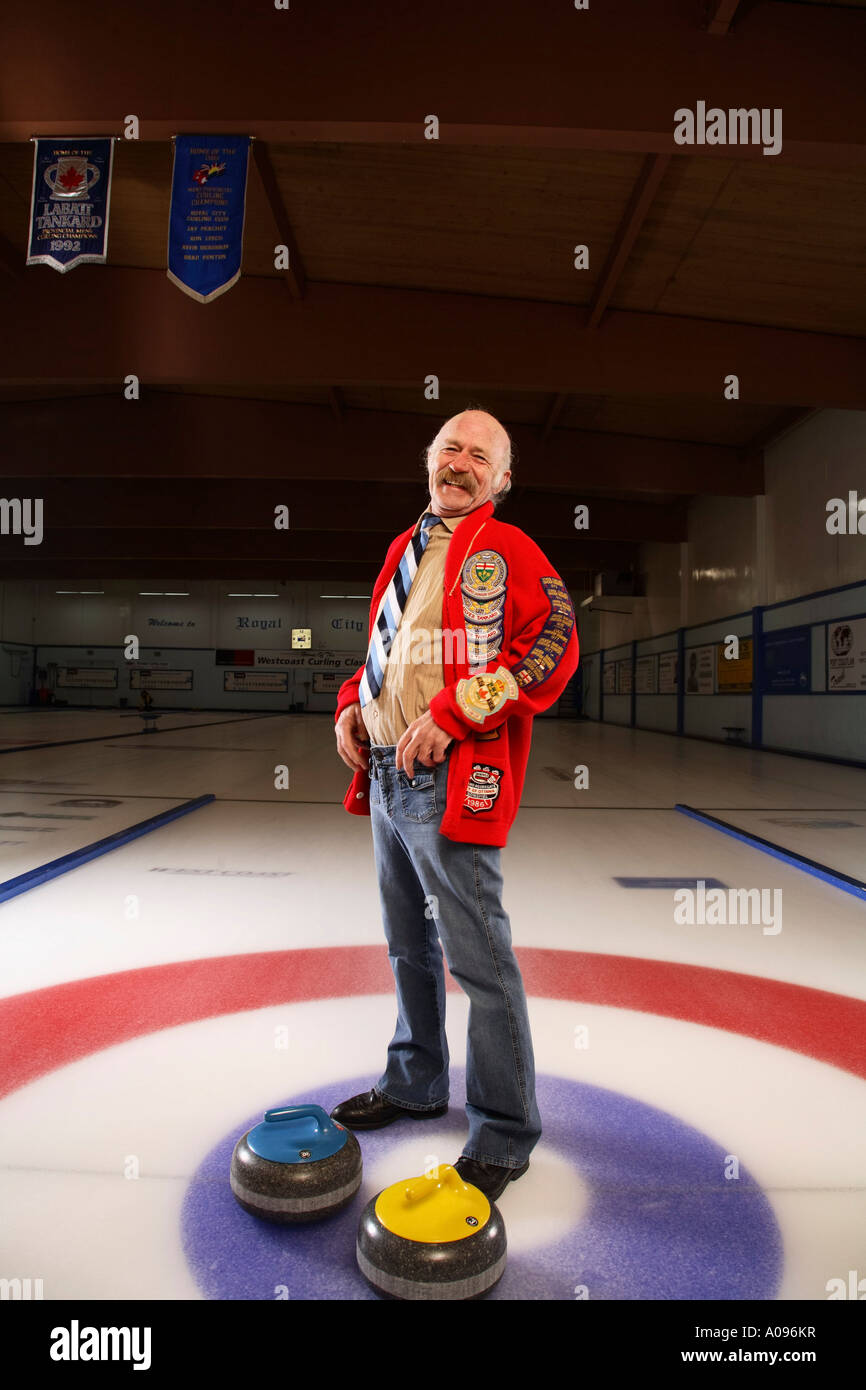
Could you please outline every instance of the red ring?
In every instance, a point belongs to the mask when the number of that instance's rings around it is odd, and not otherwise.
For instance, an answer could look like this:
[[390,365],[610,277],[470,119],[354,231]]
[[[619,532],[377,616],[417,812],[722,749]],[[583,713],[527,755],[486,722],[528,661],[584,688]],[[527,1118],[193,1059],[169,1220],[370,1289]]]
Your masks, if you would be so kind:
[[[204,958],[85,978],[0,999],[0,1035],[5,1040],[0,1097],[64,1065],[142,1035],[202,1019],[291,1002],[392,992],[393,978],[382,946],[328,947]],[[762,977],[666,961],[539,948],[525,947],[516,950],[528,994],[648,1013],[696,1023],[767,1042],[866,1078],[866,1002],[846,996]],[[449,976],[448,989],[458,989]]]

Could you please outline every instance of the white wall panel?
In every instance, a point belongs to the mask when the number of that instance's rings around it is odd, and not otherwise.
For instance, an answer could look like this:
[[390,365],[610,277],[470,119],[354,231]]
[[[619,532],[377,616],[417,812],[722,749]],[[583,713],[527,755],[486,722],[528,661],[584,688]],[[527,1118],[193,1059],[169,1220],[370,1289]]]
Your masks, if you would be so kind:
[[684,703],[684,732],[689,735],[726,740],[724,726],[738,726],[744,728],[746,742],[751,736],[751,695],[718,695],[714,696],[686,696]]
[[631,695],[605,695],[604,700],[604,722],[626,726],[630,724],[631,704]]
[[797,603],[785,603],[782,607],[768,609],[763,616],[764,631],[769,631],[817,622],[830,621],[854,615],[866,614],[866,583],[818,597],[809,598]]
[[666,732],[675,733],[677,721],[677,701],[675,695],[637,695],[636,700],[636,727]]
[[826,532],[827,502],[834,497],[846,499],[850,490],[858,491],[859,498],[866,496],[866,412],[823,410],[765,451],[765,487],[772,504],[775,568],[774,602],[828,588],[853,583],[866,578],[866,536],[831,536]]
[[847,695],[818,694],[797,696],[776,695],[767,697],[764,702],[763,727],[763,742],[765,747],[811,753],[821,756],[866,761],[866,697],[857,694]]
[[755,508],[753,499],[702,497],[693,500],[689,507],[688,522],[689,569],[688,584],[688,614],[686,621],[689,626],[752,608],[755,602]]

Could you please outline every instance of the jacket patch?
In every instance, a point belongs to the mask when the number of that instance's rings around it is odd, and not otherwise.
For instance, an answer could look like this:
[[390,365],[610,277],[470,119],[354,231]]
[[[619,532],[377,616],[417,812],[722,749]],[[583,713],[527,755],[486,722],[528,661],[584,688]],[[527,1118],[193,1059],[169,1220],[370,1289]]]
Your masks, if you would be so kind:
[[468,559],[463,567],[461,577],[461,588],[464,595],[471,599],[483,601],[498,598],[505,593],[505,582],[507,575],[507,565],[501,554],[492,550],[477,551]]
[[503,770],[483,763],[473,763],[463,806],[474,813],[491,810],[500,792],[500,781],[503,775]]
[[463,566],[461,573],[463,616],[467,639],[467,661],[470,668],[484,667],[501,654],[508,567],[502,555],[493,549],[474,552]]
[[494,627],[475,628],[467,623],[466,627],[467,639],[467,657],[469,666],[478,666],[485,665],[490,661],[499,656],[501,650],[502,630],[501,624]]
[[517,700],[519,694],[516,682],[511,672],[501,664],[494,673],[478,674],[468,678],[463,678],[458,682],[455,693],[456,702],[467,718],[481,725],[487,717],[499,711],[509,699]]
[[564,657],[575,622],[573,608],[565,585],[557,576],[539,578],[551,606],[551,611],[539,635],[528,654],[511,671],[521,689],[537,683],[541,683],[549,677]]
[[463,593],[463,607],[464,619],[467,625],[485,625],[499,623],[502,618],[504,610],[504,595],[488,602],[477,600]]

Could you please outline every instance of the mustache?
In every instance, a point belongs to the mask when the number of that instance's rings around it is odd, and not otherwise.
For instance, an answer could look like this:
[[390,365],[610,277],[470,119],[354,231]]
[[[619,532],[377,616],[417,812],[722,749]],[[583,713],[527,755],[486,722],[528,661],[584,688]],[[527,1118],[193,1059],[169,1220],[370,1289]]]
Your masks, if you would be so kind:
[[463,475],[458,475],[453,473],[450,469],[447,468],[438,475],[436,480],[437,484],[445,482],[451,482],[469,492],[473,492],[473,484]]

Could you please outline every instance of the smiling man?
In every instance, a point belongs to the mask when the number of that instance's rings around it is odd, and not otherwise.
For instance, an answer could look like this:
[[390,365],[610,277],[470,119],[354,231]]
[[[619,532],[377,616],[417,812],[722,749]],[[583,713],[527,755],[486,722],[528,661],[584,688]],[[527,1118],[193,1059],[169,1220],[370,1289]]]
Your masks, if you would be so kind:
[[535,716],[555,703],[579,663],[574,611],[564,584],[537,545],[519,528],[492,518],[511,486],[512,444],[503,426],[484,410],[472,408],[446,422],[426,452],[430,506],[390,547],[372,595],[367,662],[340,688],[336,717],[337,751],[355,775],[343,803],[351,813],[370,815],[382,913],[397,993],[398,1015],[384,1073],[370,1091],[339,1104],[332,1116],[351,1129],[373,1129],[402,1118],[434,1118],[448,1111],[448,1056],[442,947],[451,973],[470,999],[466,1077],[468,1137],[455,1168],[494,1201],[510,1181],[524,1173],[542,1128],[535,1096],[534,1057],[522,979],[512,949],[509,919],[502,906],[501,852],[519,807]]

